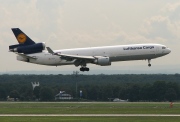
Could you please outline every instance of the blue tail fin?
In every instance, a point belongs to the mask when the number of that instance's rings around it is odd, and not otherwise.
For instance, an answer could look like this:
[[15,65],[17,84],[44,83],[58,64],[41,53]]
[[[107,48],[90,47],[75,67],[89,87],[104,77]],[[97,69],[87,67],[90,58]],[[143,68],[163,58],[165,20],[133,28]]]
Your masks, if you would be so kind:
[[21,44],[26,45],[31,45],[36,43],[32,40],[23,32],[18,28],[12,28],[12,30],[16,38],[20,45]]
[[28,54],[37,53],[42,52],[45,48],[45,43],[36,43],[32,40],[23,32],[18,28],[12,28],[12,30],[16,38],[19,43],[19,44],[14,45],[10,45],[9,47],[9,51],[14,52]]

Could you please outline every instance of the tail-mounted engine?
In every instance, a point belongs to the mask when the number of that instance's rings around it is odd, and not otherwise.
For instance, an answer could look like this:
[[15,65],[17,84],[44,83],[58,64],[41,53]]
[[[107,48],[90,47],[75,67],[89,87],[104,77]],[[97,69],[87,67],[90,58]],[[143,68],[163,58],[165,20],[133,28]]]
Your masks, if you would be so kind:
[[21,44],[13,45],[9,46],[9,50],[12,52],[16,52],[20,53],[29,54],[43,52],[41,51],[45,50],[45,46],[46,48],[45,43],[35,43],[37,44],[27,45]]

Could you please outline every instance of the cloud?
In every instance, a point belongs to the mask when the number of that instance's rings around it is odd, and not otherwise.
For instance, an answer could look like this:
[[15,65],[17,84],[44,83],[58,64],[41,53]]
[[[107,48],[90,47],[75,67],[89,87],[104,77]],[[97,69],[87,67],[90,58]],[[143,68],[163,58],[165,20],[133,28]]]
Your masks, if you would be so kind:
[[178,44],[180,39],[180,34],[179,36],[180,30],[180,12],[179,14],[180,8],[180,2],[176,2],[178,3],[171,3],[173,4],[168,3],[166,6],[161,9],[159,15],[157,15],[153,16],[148,19],[145,20],[140,29],[140,34],[146,38],[149,39],[154,40],[158,42],[163,42],[169,44],[173,43],[174,44]]
[[146,21],[147,22],[143,25],[146,33],[145,36],[147,38],[152,39],[156,39],[158,37],[163,38],[167,40],[174,38],[175,38],[175,36],[171,30],[172,24],[170,20],[166,17],[160,16],[155,16],[153,17]]
[[180,7],[180,2],[177,2],[173,3],[169,3],[164,7],[160,10],[163,12],[172,12],[176,11],[176,9]]
[[[94,5],[93,9],[88,8],[90,7],[89,5],[87,10],[86,6],[78,5],[79,9],[75,9],[70,5],[65,3],[64,6],[62,15],[60,19],[58,19],[59,23],[58,24],[58,33],[57,38],[65,39],[60,41],[65,41],[72,42],[73,45],[67,45],[70,47],[82,47],[85,45],[93,46],[108,45],[122,44],[137,43],[161,43],[165,44],[174,43],[178,43],[179,37],[179,19],[175,15],[179,13],[179,3],[168,4],[163,8],[168,10],[168,12],[163,11],[160,7],[160,13],[156,15],[146,18],[142,24],[135,32],[128,31],[123,29],[121,25],[115,19],[121,19],[113,17],[114,13],[109,16],[112,11],[108,11],[98,5]],[[73,3],[74,7],[77,7],[77,3],[76,6]],[[83,11],[84,8],[87,11]],[[174,21],[175,17],[177,21]],[[132,22],[133,24],[133,19]]]
[[[179,13],[180,3],[167,4],[163,9],[160,9],[160,15],[155,15],[146,19],[138,29],[137,27],[137,31],[132,31],[124,30],[120,23],[121,23],[123,16],[121,16],[117,13],[115,14],[112,8],[111,8],[113,4],[119,4],[119,2],[112,2],[111,7],[107,5],[107,1],[103,2],[105,7],[101,6],[101,2],[97,2],[97,5],[92,2],[85,3],[84,1],[75,1],[77,2],[70,1],[58,0],[54,0],[50,2],[47,0],[42,1],[34,0],[27,0],[25,1],[21,0],[17,2],[10,3],[9,8],[7,8],[7,1],[0,5],[0,15],[3,15],[1,27],[0,31],[4,32],[3,37],[1,37],[4,42],[9,44],[14,37],[8,35],[12,34],[8,29],[12,27],[19,27],[25,30],[25,32],[31,36],[35,41],[39,42],[43,41],[57,49],[58,47],[57,43],[60,43],[61,46],[65,48],[79,47],[83,47],[86,45],[90,46],[111,45],[120,44],[139,43],[156,42],[160,43],[163,42],[168,43],[168,41],[173,39],[175,41],[179,39],[180,22],[178,17]],[[70,45],[65,44],[64,42],[70,42]],[[109,10],[105,9],[108,6]],[[132,21],[130,24],[133,24],[133,19]],[[118,15],[120,17],[115,17]],[[78,3],[82,2],[82,4]],[[127,22],[127,26],[129,25]]]

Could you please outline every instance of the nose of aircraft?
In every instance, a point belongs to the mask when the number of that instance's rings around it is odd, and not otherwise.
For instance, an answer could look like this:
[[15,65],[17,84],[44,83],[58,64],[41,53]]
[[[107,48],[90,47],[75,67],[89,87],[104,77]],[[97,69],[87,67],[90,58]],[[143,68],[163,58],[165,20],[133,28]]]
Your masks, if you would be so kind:
[[167,55],[168,54],[171,52],[170,48],[167,48],[166,51]]

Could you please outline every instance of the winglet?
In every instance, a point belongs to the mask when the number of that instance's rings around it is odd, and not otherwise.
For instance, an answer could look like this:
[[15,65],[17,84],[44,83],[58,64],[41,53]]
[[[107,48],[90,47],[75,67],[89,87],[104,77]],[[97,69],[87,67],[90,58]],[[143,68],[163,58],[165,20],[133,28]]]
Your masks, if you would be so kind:
[[49,53],[53,55],[55,54],[51,48],[50,47],[46,47]]

